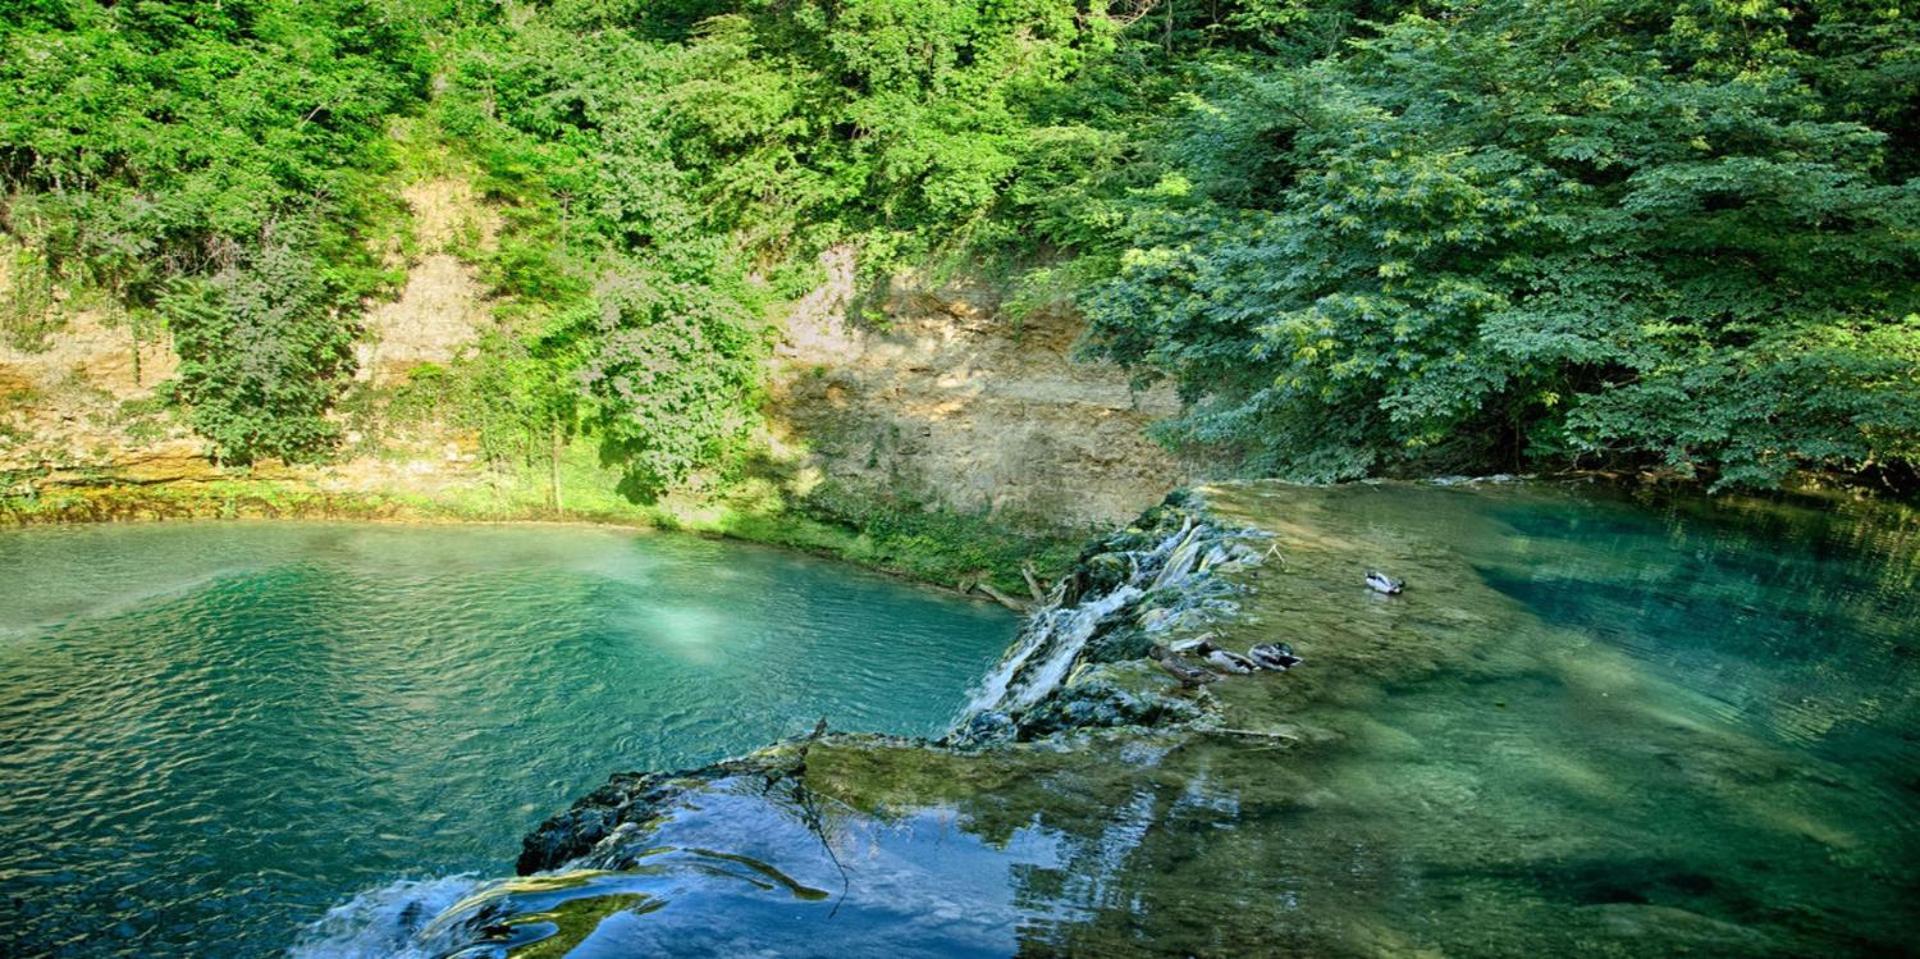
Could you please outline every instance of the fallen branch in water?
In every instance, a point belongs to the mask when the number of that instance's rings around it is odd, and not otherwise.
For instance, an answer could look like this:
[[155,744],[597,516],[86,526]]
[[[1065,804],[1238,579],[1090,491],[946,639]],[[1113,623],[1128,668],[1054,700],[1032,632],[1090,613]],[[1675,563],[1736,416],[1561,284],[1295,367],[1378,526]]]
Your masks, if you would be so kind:
[[1035,574],[1032,563],[1028,561],[1022,563],[1021,572],[1035,603],[1044,603],[1047,598],[1046,592]]
[[1001,592],[985,581],[974,583],[973,588],[977,590],[1010,609],[1020,613],[1025,614],[1031,611],[1029,606]]
[[1302,737],[1294,734],[1264,731],[1227,728],[1210,728],[1201,731],[1209,733],[1215,733],[1278,740],[1293,743],[1302,741]]

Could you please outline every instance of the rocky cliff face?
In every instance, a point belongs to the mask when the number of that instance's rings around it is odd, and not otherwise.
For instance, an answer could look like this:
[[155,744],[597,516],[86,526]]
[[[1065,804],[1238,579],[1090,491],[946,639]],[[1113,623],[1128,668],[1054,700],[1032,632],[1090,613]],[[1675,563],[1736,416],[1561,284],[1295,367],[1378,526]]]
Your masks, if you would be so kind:
[[500,228],[499,220],[480,200],[470,180],[445,175],[411,184],[400,190],[411,214],[415,254],[407,260],[407,278],[395,300],[370,306],[362,319],[364,334],[356,352],[358,380],[380,385],[401,381],[422,363],[447,364],[461,355],[492,323],[486,290],[475,269],[459,257],[457,250],[492,250]]
[[[159,394],[180,364],[165,330],[136,330],[115,308],[50,294],[33,323],[37,336],[0,335],[0,481],[0,495],[72,485],[193,483],[221,478],[202,443]],[[355,389],[368,391],[377,405],[381,390],[401,384],[423,363],[448,363],[463,353],[492,322],[484,286],[476,270],[455,252],[489,248],[499,226],[464,178],[443,175],[409,184],[401,190],[412,215],[411,241],[384,251],[391,265],[406,270],[406,279],[392,301],[371,304],[362,316]],[[429,424],[383,440],[372,451],[350,427],[347,437],[356,454],[322,468],[284,469],[269,466],[254,473],[330,492],[408,492],[429,495],[478,482],[475,460],[460,436]],[[18,284],[0,255],[0,304],[20,302]]]
[[[33,338],[0,336],[0,478],[13,474],[57,479],[113,470],[132,482],[150,482],[211,472],[211,465],[201,454],[201,446],[184,425],[164,412],[154,389],[174,373],[178,361],[163,335],[137,336],[135,330],[99,307],[55,304],[50,308],[58,322],[51,332]],[[0,271],[0,300],[9,294],[9,278]]]
[[913,276],[896,277],[874,316],[854,319],[854,263],[849,251],[835,250],[822,257],[829,281],[793,309],[776,357],[773,388],[775,416],[807,449],[814,464],[829,478],[857,488],[878,489],[956,510],[1075,526],[1123,523],[1185,480],[1187,471],[1143,433],[1149,423],[1178,409],[1170,389],[1136,392],[1117,367],[1072,360],[1071,352],[1083,324],[1068,310],[1043,311],[1016,322],[1001,312],[994,290],[977,282],[932,286]]
[[[1149,422],[1174,410],[1176,400],[1167,391],[1135,392],[1118,369],[1070,359],[1081,324],[1069,311],[1042,312],[1015,323],[1000,310],[993,290],[983,282],[936,285],[901,276],[864,317],[856,319],[852,252],[834,249],[823,258],[829,280],[792,308],[770,369],[773,442],[803,458],[809,472],[851,493],[993,516],[1012,524],[1081,527],[1124,521],[1186,479],[1185,470],[1143,434]],[[155,393],[179,365],[163,330],[140,335],[103,309],[53,303],[48,334],[31,343],[0,337],[0,474],[12,488],[119,483],[191,482],[219,477],[199,441]],[[372,305],[364,316],[356,386],[373,409],[423,363],[445,364],[461,356],[493,321],[482,281],[457,251],[487,248],[498,227],[464,180],[443,177],[414,184],[402,191],[413,212],[413,242],[388,253],[408,274],[394,301]],[[468,437],[425,423],[371,441],[350,429],[351,458],[324,468],[275,473],[329,492],[436,494],[484,482]],[[0,303],[13,281],[0,271]]]

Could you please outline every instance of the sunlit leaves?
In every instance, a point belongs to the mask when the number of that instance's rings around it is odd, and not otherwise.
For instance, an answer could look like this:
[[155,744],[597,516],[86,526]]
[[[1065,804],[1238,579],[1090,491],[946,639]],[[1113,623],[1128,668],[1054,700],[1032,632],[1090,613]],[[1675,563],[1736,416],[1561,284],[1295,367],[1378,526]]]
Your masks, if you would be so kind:
[[1538,463],[1652,463],[1734,484],[1770,485],[1798,466],[1862,469],[1911,455],[1920,389],[1909,314],[1920,294],[1920,186],[1885,177],[1889,132],[1828,103],[1800,71],[1844,51],[1839,37],[1885,32],[1841,30],[1842,4],[1821,6],[1821,42],[1794,41],[1791,12],[1772,5],[1704,3],[1669,6],[1620,0],[1572,5],[1512,0],[1464,7],[1441,19],[1408,15],[1336,56],[1304,67],[1247,64],[1223,73],[1170,156],[1168,176],[1190,176],[1201,200],[1132,219],[1133,251],[1117,259],[1115,277],[1083,298],[1106,354],[1178,380],[1194,407],[1168,432],[1264,471],[1324,480],[1388,468],[1503,469]]

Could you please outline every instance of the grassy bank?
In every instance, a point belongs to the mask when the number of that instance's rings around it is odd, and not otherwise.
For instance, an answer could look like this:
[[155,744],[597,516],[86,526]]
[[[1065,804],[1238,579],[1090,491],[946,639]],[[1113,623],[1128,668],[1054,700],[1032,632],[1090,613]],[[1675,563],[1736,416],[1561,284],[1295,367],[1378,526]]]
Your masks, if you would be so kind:
[[1084,536],[1072,531],[1035,532],[990,518],[830,490],[796,498],[763,481],[742,481],[706,498],[684,497],[644,505],[628,501],[598,481],[594,464],[575,461],[562,473],[562,509],[554,508],[550,490],[530,475],[491,477],[489,482],[431,493],[396,490],[333,490],[302,480],[236,475],[215,479],[141,483],[106,478],[80,485],[0,485],[0,527],[43,524],[228,519],[288,519],[405,522],[487,522],[558,521],[594,523],[717,536],[796,549],[923,582],[964,590],[981,581],[1015,597],[1027,595],[1021,567],[1029,563],[1045,577],[1067,566]]

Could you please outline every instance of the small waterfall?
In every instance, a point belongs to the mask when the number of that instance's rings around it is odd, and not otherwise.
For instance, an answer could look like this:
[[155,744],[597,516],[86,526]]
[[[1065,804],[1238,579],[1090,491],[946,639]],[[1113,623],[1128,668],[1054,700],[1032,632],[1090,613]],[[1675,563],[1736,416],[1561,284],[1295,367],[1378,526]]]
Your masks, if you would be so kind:
[[[1128,613],[1140,613],[1140,627],[1152,633],[1169,627],[1183,613],[1208,606],[1209,591],[1188,589],[1224,563],[1234,560],[1248,565],[1258,561],[1257,555],[1234,542],[1248,535],[1246,531],[1218,529],[1183,511],[1168,510],[1161,518],[1160,528],[1117,535],[1081,557],[1074,572],[1055,586],[1045,606],[1032,615],[1001,662],[980,682],[955,725],[958,731],[979,717],[1016,714],[1042,701],[1070,675],[1090,642],[1128,619]],[[1154,597],[1154,611],[1137,610],[1145,598]]]
[[[1125,584],[1111,592],[1083,603],[1062,607],[1054,600],[1030,620],[1011,654],[990,674],[972,697],[967,708],[968,715],[995,710],[1008,711],[1031,705],[1056,686],[1068,671],[1076,655],[1095,632],[1100,622],[1113,612],[1142,595],[1142,589]],[[1027,665],[1040,657],[1033,667]]]
[[307,928],[296,945],[288,951],[289,959],[427,959],[447,951],[429,942],[432,937],[424,934],[433,920],[471,894],[481,883],[471,874],[428,879],[403,879],[375,889],[369,889],[330,909],[324,917]]

